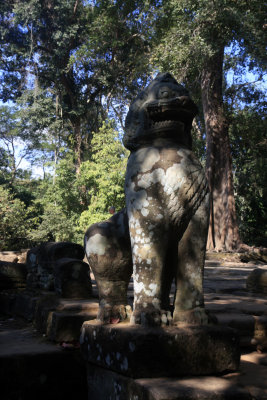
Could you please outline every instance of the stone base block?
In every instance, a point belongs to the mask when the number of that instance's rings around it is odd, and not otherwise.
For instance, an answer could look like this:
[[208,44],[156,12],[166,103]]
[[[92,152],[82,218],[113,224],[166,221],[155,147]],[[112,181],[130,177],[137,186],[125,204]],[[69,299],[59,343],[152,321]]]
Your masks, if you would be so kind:
[[78,313],[50,312],[49,319],[46,334],[49,340],[57,342],[67,342],[78,341],[79,339],[81,327],[84,321],[96,318],[96,312],[94,308],[91,313],[86,312],[82,313],[82,312]]
[[87,299],[92,296],[92,286],[90,277],[89,272],[89,268],[88,264],[79,259],[63,258],[56,261],[55,266],[54,274],[55,278],[55,292],[64,298],[68,298]]
[[249,275],[246,282],[248,291],[256,293],[261,293],[265,295],[267,295],[267,271],[263,269],[259,268],[255,268]]
[[102,325],[96,321],[88,321],[83,324],[80,342],[83,356],[88,362],[133,378],[144,378],[168,376],[192,376],[221,374],[226,371],[234,371],[238,369],[240,359],[239,340],[235,331],[230,328],[213,326],[202,326],[154,328],[146,328],[139,326],[133,326],[127,323],[122,323],[115,325]]
[[133,379],[122,375],[88,363],[87,368],[88,399],[93,400],[173,400],[194,400],[198,399],[205,400],[251,400],[250,394],[247,390],[240,387],[222,377],[213,377],[209,376],[201,377],[182,378],[178,379],[162,377],[163,378],[153,378]]
[[39,298],[30,293],[22,292],[5,291],[5,292],[0,293],[0,311],[1,313],[13,316],[18,316],[26,319],[31,322],[34,318],[35,310],[38,299]]
[[0,261],[0,290],[19,289],[24,289],[26,286],[26,278],[27,272],[26,265],[24,264],[10,262]]
[[92,320],[96,318],[98,307],[98,303],[93,300],[70,300],[62,299],[54,295],[47,295],[39,300],[36,308],[35,319],[35,325],[38,331],[44,333],[48,338],[50,340],[58,342],[65,341],[65,342],[78,341],[80,335],[81,327],[84,321]]

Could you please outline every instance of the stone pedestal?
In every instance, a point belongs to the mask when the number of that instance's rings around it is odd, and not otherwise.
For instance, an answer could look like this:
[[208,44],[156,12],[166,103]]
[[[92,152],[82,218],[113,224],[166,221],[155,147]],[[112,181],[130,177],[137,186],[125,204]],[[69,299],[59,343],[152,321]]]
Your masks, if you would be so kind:
[[102,325],[96,321],[88,321],[83,324],[81,334],[81,348],[83,356],[88,362],[103,368],[108,369],[120,374],[135,378],[175,377],[209,375],[217,375],[227,371],[234,371],[238,369],[240,357],[239,340],[234,330],[220,326],[203,326],[152,328],[146,328],[139,326],[133,326],[127,323],[122,323],[115,325]]

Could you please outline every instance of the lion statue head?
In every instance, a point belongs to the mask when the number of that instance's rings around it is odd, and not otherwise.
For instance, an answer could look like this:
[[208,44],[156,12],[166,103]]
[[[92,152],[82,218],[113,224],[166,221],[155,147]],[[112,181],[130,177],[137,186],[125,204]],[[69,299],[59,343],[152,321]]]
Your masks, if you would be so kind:
[[151,82],[147,88],[142,91],[132,103],[126,117],[125,126],[125,134],[123,140],[124,146],[131,151],[137,150],[139,148],[148,144],[152,144],[155,140],[166,139],[179,143],[191,149],[192,145],[191,130],[193,118],[196,116],[198,110],[196,105],[191,99],[187,90],[175,80],[169,72],[162,74],[158,74],[156,78]]

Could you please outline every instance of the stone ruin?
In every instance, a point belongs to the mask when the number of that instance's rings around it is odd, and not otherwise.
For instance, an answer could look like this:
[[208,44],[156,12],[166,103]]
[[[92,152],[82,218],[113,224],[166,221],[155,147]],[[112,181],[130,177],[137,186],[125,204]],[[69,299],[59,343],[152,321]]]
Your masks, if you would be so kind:
[[92,293],[91,281],[89,271],[88,264],[83,261],[84,255],[84,250],[80,245],[68,242],[46,242],[28,251],[27,256],[27,287],[30,289],[39,289],[49,291],[55,291],[55,293],[64,298],[89,298]]
[[[191,126],[198,109],[184,87],[178,84],[170,74],[166,73],[157,76],[146,89],[142,91],[132,103],[126,118],[124,144],[131,152],[128,162],[125,182],[126,208],[112,216],[109,220],[92,225],[85,234],[85,252],[96,279],[99,292],[99,310],[97,320],[85,322],[82,327],[81,344],[83,354],[88,363],[89,385],[93,385],[91,365],[100,366],[99,377],[106,369],[134,378],[215,374],[238,369],[240,355],[237,337],[233,330],[216,326],[215,322],[205,310],[203,291],[203,276],[209,215],[209,192],[204,170],[192,151]],[[127,301],[127,289],[133,273],[134,299],[132,310]],[[170,290],[173,283],[177,286],[174,301],[170,305]]]

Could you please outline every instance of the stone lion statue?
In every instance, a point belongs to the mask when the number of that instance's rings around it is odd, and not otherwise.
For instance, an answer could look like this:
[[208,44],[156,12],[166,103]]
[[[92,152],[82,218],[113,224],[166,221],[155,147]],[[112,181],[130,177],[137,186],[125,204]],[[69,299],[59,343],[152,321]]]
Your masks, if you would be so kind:
[[[89,263],[95,275],[99,289],[100,303],[98,318],[104,322],[109,322],[122,320],[130,316],[131,323],[152,326],[183,323],[204,324],[209,320],[204,308],[203,287],[203,274],[209,214],[209,193],[204,171],[200,163],[192,152],[191,126],[198,109],[184,87],[180,85],[168,72],[157,76],[137,97],[131,105],[127,115],[123,143],[131,152],[128,162],[125,183],[126,209],[114,215],[108,221],[92,225],[85,234],[85,248]],[[132,272],[134,285],[134,301],[132,314],[127,304],[127,289]],[[176,288],[174,304],[170,305],[170,289],[174,281]]]

